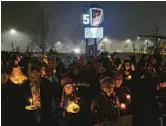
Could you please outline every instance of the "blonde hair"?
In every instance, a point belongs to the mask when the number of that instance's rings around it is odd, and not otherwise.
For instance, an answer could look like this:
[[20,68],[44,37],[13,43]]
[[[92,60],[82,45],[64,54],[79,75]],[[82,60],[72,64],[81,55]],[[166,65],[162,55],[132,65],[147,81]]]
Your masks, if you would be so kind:
[[[64,86],[62,90],[62,95],[60,105],[63,105],[65,92],[64,90]],[[75,90],[73,90],[72,94],[74,95],[74,99],[75,103],[77,103],[76,94]]]

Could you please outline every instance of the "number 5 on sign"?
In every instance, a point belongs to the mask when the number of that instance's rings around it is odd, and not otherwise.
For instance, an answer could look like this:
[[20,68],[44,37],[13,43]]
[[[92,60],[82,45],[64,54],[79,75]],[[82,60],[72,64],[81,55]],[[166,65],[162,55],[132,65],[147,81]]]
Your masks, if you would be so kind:
[[84,14],[83,17],[83,24],[87,24],[86,25],[90,23],[89,14]]

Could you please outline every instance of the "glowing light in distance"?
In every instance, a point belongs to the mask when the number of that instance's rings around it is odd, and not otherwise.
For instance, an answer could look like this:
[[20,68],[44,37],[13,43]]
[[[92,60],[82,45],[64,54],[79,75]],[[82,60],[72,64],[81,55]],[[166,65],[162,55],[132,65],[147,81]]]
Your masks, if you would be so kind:
[[73,51],[78,54],[81,52],[79,48],[75,48]]
[[129,39],[127,39],[126,42],[131,42],[131,40]]
[[104,38],[104,41],[108,41],[108,38]]
[[61,44],[62,43],[58,41],[57,44]]
[[16,30],[14,29],[12,29],[10,30],[11,34],[15,34],[16,32]]
[[146,44],[148,41],[149,40],[145,40]]

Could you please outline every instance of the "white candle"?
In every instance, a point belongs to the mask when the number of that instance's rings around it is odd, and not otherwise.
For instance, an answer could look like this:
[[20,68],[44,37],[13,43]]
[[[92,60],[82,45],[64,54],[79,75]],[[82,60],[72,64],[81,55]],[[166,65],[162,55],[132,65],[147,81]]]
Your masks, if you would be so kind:
[[32,98],[30,98],[29,101],[30,101],[30,105],[32,105]]

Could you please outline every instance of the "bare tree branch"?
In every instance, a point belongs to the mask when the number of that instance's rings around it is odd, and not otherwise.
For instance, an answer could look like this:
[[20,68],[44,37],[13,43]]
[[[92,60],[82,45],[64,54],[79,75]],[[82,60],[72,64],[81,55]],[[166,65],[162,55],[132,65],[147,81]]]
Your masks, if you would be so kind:
[[53,43],[52,35],[55,30],[54,28],[50,27],[49,20],[50,16],[45,14],[44,8],[42,11],[41,10],[36,21],[36,26],[34,34],[32,38],[36,45],[41,49],[42,53],[43,56],[45,52],[52,44],[53,46],[52,42]]

